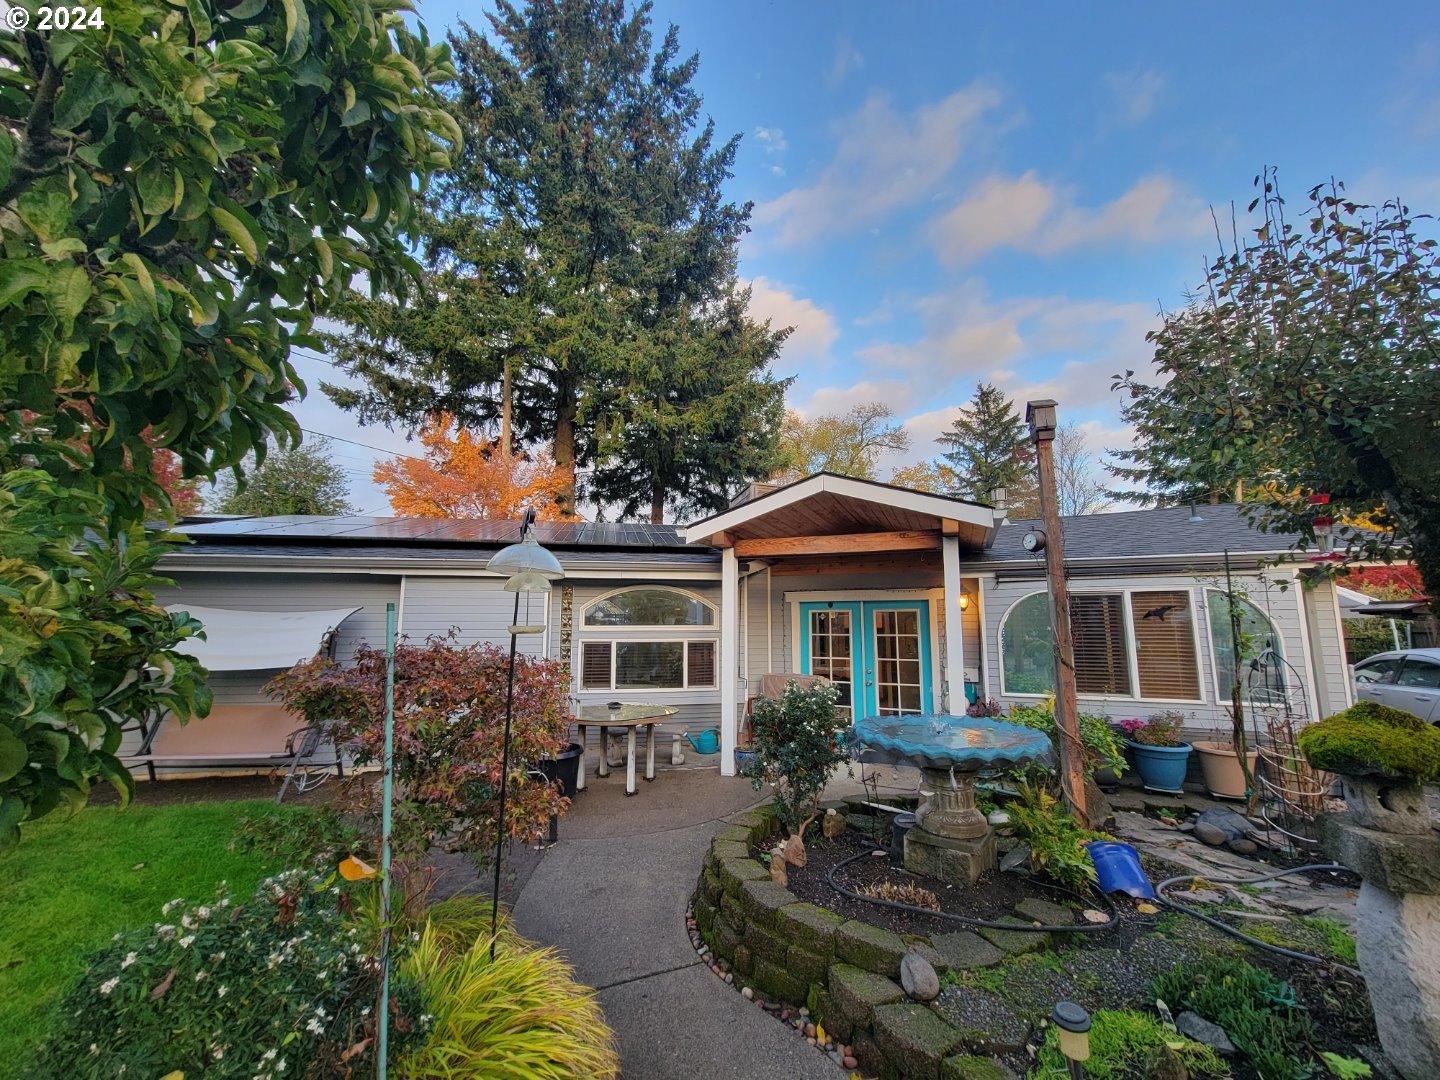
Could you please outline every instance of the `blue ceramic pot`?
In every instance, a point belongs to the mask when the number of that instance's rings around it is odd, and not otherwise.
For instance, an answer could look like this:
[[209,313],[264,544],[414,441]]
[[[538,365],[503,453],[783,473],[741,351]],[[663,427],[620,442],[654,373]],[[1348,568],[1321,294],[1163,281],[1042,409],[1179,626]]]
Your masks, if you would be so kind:
[[1188,743],[1173,747],[1153,746],[1126,740],[1126,745],[1132,751],[1144,788],[1154,791],[1177,794],[1182,793],[1191,747]]

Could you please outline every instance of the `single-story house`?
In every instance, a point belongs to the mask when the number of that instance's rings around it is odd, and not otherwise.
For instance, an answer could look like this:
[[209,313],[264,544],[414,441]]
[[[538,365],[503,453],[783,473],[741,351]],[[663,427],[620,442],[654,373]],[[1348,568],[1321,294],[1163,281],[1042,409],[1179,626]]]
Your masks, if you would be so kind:
[[[576,705],[619,699],[677,705],[676,721],[689,729],[720,728],[722,773],[732,774],[739,719],[762,674],[792,672],[827,676],[839,687],[841,708],[856,714],[961,713],[976,696],[1009,704],[1040,700],[1053,686],[1053,649],[1043,557],[1028,550],[1024,539],[1039,523],[1007,520],[1003,509],[823,472],[781,487],[753,486],[723,512],[686,526],[575,522],[539,524],[536,538],[557,556],[567,575],[548,598],[544,633],[520,640],[521,649],[569,664]],[[1309,718],[1329,715],[1352,702],[1336,590],[1302,562],[1273,566],[1290,539],[1252,530],[1235,507],[1207,505],[1066,518],[1064,534],[1081,708],[1121,718],[1179,709],[1196,735],[1225,725],[1231,633],[1223,598],[1227,552],[1235,589],[1243,592],[1244,632],[1270,647],[1262,671],[1248,673]],[[180,527],[192,543],[166,558],[161,569],[177,582],[160,596],[166,605],[248,612],[354,612],[338,624],[330,648],[342,661],[360,640],[381,644],[387,601],[397,604],[400,631],[414,640],[458,628],[459,641],[507,644],[513,597],[485,564],[498,548],[519,539],[515,522],[359,517],[251,517],[191,520]],[[231,718],[276,710],[260,691],[274,669],[218,671],[212,678],[217,712],[180,735],[192,753]],[[238,638],[212,609],[211,643],[217,648],[243,648]],[[274,730],[294,723],[282,715],[268,722]]]

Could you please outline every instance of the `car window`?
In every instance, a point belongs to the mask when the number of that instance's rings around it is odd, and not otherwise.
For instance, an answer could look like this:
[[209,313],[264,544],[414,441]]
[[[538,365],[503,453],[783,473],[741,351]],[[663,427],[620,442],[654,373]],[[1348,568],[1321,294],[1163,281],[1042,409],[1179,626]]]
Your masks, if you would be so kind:
[[1356,666],[1355,673],[1355,682],[1360,683],[1394,683],[1401,661],[1397,657],[1367,662]]
[[1440,688],[1440,664],[1412,658],[1406,660],[1397,680],[1398,685],[1413,687]]

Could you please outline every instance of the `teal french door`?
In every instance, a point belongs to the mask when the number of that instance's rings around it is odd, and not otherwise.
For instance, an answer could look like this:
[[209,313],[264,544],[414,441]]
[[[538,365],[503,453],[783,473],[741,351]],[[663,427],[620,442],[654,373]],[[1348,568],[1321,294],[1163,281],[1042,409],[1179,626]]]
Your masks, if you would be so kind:
[[885,716],[932,712],[929,602],[924,600],[862,601],[807,602],[800,605],[800,672],[828,677],[840,690],[839,708],[849,716]]

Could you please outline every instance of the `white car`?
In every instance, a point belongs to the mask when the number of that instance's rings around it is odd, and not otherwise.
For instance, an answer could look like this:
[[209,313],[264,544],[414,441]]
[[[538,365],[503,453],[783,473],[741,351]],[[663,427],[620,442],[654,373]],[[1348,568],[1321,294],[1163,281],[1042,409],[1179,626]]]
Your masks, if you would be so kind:
[[1379,653],[1352,666],[1356,701],[1373,701],[1411,713],[1433,723],[1440,723],[1440,648],[1425,648]]

